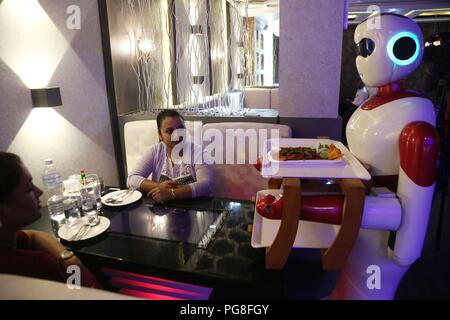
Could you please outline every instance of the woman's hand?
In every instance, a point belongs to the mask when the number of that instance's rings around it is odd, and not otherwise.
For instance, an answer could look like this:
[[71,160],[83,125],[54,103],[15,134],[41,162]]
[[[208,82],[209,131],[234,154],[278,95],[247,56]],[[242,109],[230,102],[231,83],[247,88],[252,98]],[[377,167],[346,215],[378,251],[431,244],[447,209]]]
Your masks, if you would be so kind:
[[68,259],[65,260],[60,263],[60,267],[62,268],[65,274],[70,274],[72,273],[70,272],[74,270],[69,270],[67,269],[71,266],[78,266],[80,269],[81,285],[85,287],[102,289],[102,287],[100,283],[96,280],[94,276],[88,268],[86,268],[79,258],[74,255],[72,258]]
[[159,203],[162,203],[166,201],[172,200],[174,197],[172,192],[172,188],[158,187],[157,187],[153,189],[149,193],[155,201]]
[[164,189],[169,189],[169,190],[173,188],[175,188],[179,186],[177,182],[173,180],[167,180],[169,181],[165,181],[161,183],[159,183],[159,187],[163,188]]
[[174,197],[173,191],[171,190],[176,188],[179,186],[177,182],[172,180],[168,180],[161,183],[156,187],[152,189],[149,193],[154,200],[159,203],[162,203],[166,201],[172,200]]
[[[40,231],[30,230],[23,231],[27,234],[31,241],[30,248],[31,249],[39,250],[47,253],[55,259],[55,261],[59,261],[62,252],[67,249],[63,245],[50,235],[46,233]],[[83,264],[79,259],[79,258],[74,255],[69,259],[62,261],[59,265],[65,275],[67,271],[67,267],[71,265],[77,265],[81,270],[81,285],[88,287],[96,287],[101,288],[101,287],[92,274]]]

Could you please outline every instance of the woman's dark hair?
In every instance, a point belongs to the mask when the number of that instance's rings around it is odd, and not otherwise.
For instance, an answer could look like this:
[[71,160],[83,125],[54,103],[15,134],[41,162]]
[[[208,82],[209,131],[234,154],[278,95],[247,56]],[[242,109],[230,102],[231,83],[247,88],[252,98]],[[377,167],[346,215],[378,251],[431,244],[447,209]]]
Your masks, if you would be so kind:
[[176,111],[174,110],[164,110],[160,112],[157,117],[157,124],[158,132],[160,132],[163,120],[169,117],[178,117],[182,119],[184,122],[184,117]]
[[13,192],[19,185],[22,174],[22,162],[19,156],[15,154],[10,153],[6,152],[0,152],[0,203],[4,203]]

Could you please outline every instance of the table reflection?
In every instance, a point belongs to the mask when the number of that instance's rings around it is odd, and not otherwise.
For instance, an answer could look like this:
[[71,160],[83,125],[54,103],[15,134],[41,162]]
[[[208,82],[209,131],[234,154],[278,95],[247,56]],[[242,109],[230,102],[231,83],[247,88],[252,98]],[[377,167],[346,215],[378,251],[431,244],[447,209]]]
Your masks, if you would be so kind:
[[203,248],[207,246],[215,234],[221,227],[226,216],[226,211],[202,211],[180,208],[170,208],[159,206],[143,206],[118,213],[111,221],[111,232],[121,233],[136,236],[182,242],[196,245]]

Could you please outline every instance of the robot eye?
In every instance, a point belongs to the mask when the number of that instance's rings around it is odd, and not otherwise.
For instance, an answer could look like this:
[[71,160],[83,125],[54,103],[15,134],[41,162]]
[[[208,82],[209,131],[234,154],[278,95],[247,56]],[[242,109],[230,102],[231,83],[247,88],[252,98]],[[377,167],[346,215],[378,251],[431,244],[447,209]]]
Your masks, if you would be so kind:
[[406,66],[411,64],[416,61],[419,57],[420,51],[420,45],[418,37],[416,34],[409,32],[400,32],[392,37],[389,41],[387,47],[387,51],[389,56],[392,61],[398,65],[402,66]]
[[403,60],[407,60],[414,56],[415,53],[417,48],[416,43],[411,37],[402,37],[395,42],[393,48],[393,53],[396,58],[403,61]]
[[375,42],[372,40],[368,38],[363,38],[357,45],[357,55],[361,55],[363,57],[367,57],[371,55],[374,52],[375,48]]

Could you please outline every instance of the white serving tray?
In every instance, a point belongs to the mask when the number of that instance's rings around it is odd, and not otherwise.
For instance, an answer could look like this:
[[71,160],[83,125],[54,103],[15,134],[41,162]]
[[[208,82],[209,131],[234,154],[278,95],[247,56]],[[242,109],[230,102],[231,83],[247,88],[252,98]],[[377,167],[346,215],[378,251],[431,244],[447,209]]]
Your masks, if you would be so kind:
[[[266,178],[280,178],[287,177],[310,178],[355,178],[363,180],[371,180],[370,174],[348,149],[340,142],[328,139],[283,139],[269,139],[265,141],[263,156],[263,165],[261,171],[262,176]],[[329,144],[333,143],[336,147],[340,149],[343,154],[342,161],[345,163],[337,162],[332,163],[325,160],[313,160],[315,165],[311,165],[311,161],[297,161],[293,164],[290,164],[289,161],[274,161],[269,157],[269,153],[282,147],[297,147],[301,146],[308,147],[314,146],[314,149],[320,140],[321,143]]]
[[[327,248],[331,246],[340,228],[340,226],[300,220],[296,238],[295,239],[293,247],[298,248]],[[282,220],[273,220],[265,218],[258,213],[255,205],[255,209],[251,242],[252,247],[256,248],[267,247],[271,246],[276,236]],[[256,203],[264,196],[270,194],[275,196],[283,192],[280,190],[271,189],[273,190],[262,190],[257,193]]]

